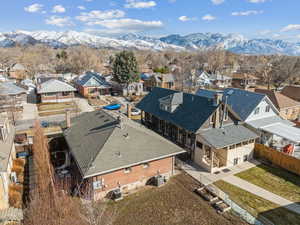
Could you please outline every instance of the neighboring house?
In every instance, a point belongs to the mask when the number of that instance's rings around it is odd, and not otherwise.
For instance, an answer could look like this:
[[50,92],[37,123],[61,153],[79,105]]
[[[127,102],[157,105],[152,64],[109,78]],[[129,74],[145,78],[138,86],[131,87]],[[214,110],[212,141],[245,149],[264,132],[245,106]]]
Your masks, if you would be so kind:
[[16,155],[14,143],[14,136],[15,132],[13,127],[9,122],[8,118],[2,114],[0,114],[0,169],[0,210],[9,208],[8,195],[9,189],[9,185],[11,182],[11,171],[13,164],[13,159],[15,159]]
[[211,82],[214,87],[219,88],[227,88],[231,86],[232,82],[232,78],[228,76],[222,74],[218,74],[219,73],[215,74],[211,74],[210,77],[209,76]]
[[[279,112],[275,106],[269,98],[264,94],[252,92],[240,89],[232,88],[228,88],[221,92],[223,95],[223,102],[227,102],[228,105],[238,114],[241,119],[253,129],[259,132],[261,139],[261,143],[275,148],[281,150],[289,144],[296,145],[300,143],[300,129],[294,127],[295,124],[289,121],[284,119],[279,116]],[[197,95],[210,98],[212,99],[216,92],[207,90],[199,89]]]
[[167,179],[174,174],[174,168],[175,156],[185,152],[184,150],[157,134],[132,121],[125,118],[123,122],[121,119],[116,119],[101,109],[97,111],[82,114],[71,121],[67,119],[68,128],[64,131],[64,135],[73,159],[73,164],[71,168],[72,177],[77,178],[82,187],[81,192],[84,197],[94,200],[98,200],[103,198],[113,190],[118,189],[122,192],[126,192],[146,184],[154,177],[158,175],[162,175]]
[[129,84],[125,87],[123,89],[123,96],[129,96],[134,95],[138,96],[143,95],[144,91],[144,86],[142,81],[140,82],[134,82]]
[[295,120],[299,118],[300,112],[300,102],[294,100],[274,90],[260,89],[255,89],[255,92],[259,93],[266,94],[272,102],[276,107],[279,112],[281,117],[288,120]]
[[64,73],[66,74],[62,74],[62,76],[64,80],[64,81],[68,82],[72,82],[74,80],[78,77],[78,75],[73,73]]
[[300,86],[296,86],[296,85],[294,86],[288,86],[284,87],[282,91],[281,90],[281,94],[285,95],[286,96],[295,100],[296,101],[300,102]]
[[169,74],[153,73],[151,77],[149,79],[145,80],[144,81],[144,85],[147,91],[150,91],[152,88],[157,87],[165,88],[170,89],[175,89],[175,78],[173,74]]
[[10,78],[18,80],[21,80],[27,78],[27,72],[26,68],[21,64],[17,63],[13,65],[12,65],[11,69],[10,67],[8,73]]
[[57,102],[65,102],[72,101],[74,98],[74,93],[76,89],[70,85],[62,81],[55,79],[51,79],[39,84],[38,82],[37,87],[37,94],[40,101],[40,102],[44,103]]
[[79,93],[83,96],[88,98],[89,97],[96,97],[100,95],[106,95],[110,94],[112,89],[112,85],[108,82],[106,81],[105,77],[104,77],[98,73],[92,72],[86,72],[85,74],[81,75],[74,80],[75,85]]
[[5,83],[0,83],[0,112],[7,111],[22,111],[23,109],[23,105],[27,100],[27,91],[24,89],[11,82],[3,82]]
[[255,140],[258,136],[256,133],[244,126],[240,119],[232,109],[225,104],[221,102],[222,96],[218,94],[212,99],[191,94],[160,88],[155,88],[139,102],[136,107],[142,110],[142,123],[186,149],[188,154],[185,156],[212,173],[239,164],[252,158],[253,154]]
[[242,88],[255,87],[257,84],[257,82],[259,79],[253,75],[246,73],[234,73],[232,77],[232,86],[236,88]]
[[201,70],[194,70],[190,73],[192,74],[191,80],[192,78],[192,84],[193,82],[194,86],[202,87],[203,86],[209,86],[211,85],[210,74],[208,72]]

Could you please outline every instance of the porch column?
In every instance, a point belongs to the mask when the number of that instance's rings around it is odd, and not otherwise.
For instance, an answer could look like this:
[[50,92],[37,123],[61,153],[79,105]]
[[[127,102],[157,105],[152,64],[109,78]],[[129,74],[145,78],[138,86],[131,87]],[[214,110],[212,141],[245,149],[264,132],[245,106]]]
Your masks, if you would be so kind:
[[211,159],[210,166],[210,173],[213,173],[213,166],[214,168],[213,163],[214,156],[214,152],[211,148],[210,152],[211,150],[211,157],[210,161]]

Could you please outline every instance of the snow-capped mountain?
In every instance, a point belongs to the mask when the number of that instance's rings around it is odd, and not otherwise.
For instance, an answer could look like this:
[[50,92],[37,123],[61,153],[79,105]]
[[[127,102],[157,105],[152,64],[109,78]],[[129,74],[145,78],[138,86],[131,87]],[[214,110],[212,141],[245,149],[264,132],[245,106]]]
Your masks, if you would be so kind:
[[56,48],[64,48],[77,45],[84,45],[96,48],[121,49],[129,49],[148,50],[161,51],[165,50],[186,51],[217,49],[231,51],[235,53],[250,54],[277,54],[296,55],[300,56],[300,43],[294,43],[281,40],[265,39],[248,39],[241,35],[235,34],[230,34],[226,35],[218,33],[196,33],[183,36],[179,35],[171,35],[159,38],[139,35],[135,34],[128,34],[115,38],[98,36],[82,32],[70,31],[63,32],[49,31],[14,31],[16,32],[0,33],[0,47],[12,47],[18,45],[25,46],[39,44],[44,44]]

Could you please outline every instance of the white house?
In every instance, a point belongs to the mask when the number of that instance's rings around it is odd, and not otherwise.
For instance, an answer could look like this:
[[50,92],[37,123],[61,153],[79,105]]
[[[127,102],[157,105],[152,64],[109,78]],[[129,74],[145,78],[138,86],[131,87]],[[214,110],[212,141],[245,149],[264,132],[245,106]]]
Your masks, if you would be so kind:
[[[248,91],[240,89],[228,88],[223,91],[223,101],[227,103],[241,118],[247,124],[254,129],[259,131],[261,139],[261,143],[279,150],[283,150],[284,148],[290,144],[295,146],[300,144],[300,128],[294,128],[295,124],[291,122],[280,117],[279,112],[272,102],[266,95],[258,93]],[[199,89],[196,95],[203,96],[213,98],[216,92],[207,90]]]

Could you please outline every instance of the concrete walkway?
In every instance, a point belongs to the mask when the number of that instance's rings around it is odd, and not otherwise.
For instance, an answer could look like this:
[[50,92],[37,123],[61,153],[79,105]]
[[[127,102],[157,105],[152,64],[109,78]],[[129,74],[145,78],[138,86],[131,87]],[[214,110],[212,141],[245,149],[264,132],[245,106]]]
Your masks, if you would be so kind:
[[223,180],[229,183],[249,192],[265,199],[270,201],[298,214],[300,214],[300,205],[297,204],[279,196],[264,189],[246,181],[238,177],[231,175],[227,176],[222,179]]
[[89,104],[87,99],[79,97],[76,97],[75,100],[76,103],[81,112],[90,112],[94,111],[94,108],[91,106]]
[[255,160],[250,160],[252,161],[245,162],[239,165],[226,169],[222,170],[216,174],[212,174],[208,172],[204,169],[196,164],[192,162],[184,163],[186,162],[181,162],[181,168],[190,175],[200,182],[205,185],[208,185],[213,183],[224,178],[225,177],[239,173],[249,169],[256,166],[260,164],[261,163]]

